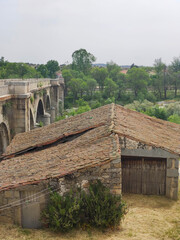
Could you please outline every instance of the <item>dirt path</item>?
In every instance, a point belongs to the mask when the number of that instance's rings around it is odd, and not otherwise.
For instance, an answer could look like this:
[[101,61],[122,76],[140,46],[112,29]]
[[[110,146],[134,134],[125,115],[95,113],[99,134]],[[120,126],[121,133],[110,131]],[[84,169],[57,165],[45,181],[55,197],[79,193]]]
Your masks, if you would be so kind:
[[70,240],[74,239],[81,240],[124,240],[158,240],[156,239],[166,240],[171,239],[176,240],[180,240],[180,200],[176,202],[168,199],[164,197],[152,196],[147,196],[128,194],[130,195],[124,195],[124,200],[128,203],[129,207],[129,211],[121,225],[120,229],[115,231],[110,230],[103,232],[92,230],[85,231],[81,230],[73,231],[67,234],[61,234],[53,233],[49,231],[45,230],[28,230],[19,228],[15,226],[9,225],[4,225],[0,224],[0,240],[66,240]]

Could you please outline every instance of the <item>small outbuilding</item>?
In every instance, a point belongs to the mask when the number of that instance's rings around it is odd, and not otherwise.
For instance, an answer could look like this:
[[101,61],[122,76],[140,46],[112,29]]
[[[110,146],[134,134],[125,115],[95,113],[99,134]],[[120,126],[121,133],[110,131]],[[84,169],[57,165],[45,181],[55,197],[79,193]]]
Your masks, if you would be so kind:
[[15,223],[27,228],[37,228],[41,226],[40,217],[41,212],[47,203],[49,194],[49,186],[53,191],[57,191],[62,195],[69,190],[76,187],[87,188],[90,181],[100,179],[114,194],[129,193],[164,195],[172,199],[176,200],[178,196],[178,176],[180,148],[180,125],[156,119],[134,111],[126,109],[118,105],[111,104],[93,110],[52,124],[32,131],[16,135],[3,156],[0,163],[0,221]]

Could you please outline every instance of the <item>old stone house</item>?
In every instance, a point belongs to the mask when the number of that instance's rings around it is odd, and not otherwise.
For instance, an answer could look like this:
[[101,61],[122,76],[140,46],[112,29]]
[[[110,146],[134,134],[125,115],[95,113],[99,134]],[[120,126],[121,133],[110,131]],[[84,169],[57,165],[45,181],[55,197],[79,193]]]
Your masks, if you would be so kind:
[[109,187],[114,194],[132,193],[164,195],[172,199],[176,200],[178,195],[178,173],[180,149],[180,125],[153,118],[131,110],[126,109],[118,105],[111,104],[93,110],[52,124],[32,131],[16,135],[3,156],[0,163],[0,221],[15,223],[25,227],[36,228],[41,226],[40,220],[40,213],[47,203],[49,191],[49,185],[55,192],[55,190],[62,194],[72,188],[78,187],[87,188],[89,181],[100,179],[105,185]]

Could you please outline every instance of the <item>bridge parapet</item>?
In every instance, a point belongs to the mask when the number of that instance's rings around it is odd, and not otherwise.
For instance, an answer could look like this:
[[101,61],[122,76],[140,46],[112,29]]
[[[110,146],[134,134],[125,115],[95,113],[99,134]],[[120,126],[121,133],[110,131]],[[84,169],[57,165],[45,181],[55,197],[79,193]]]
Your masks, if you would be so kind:
[[64,79],[61,77],[57,79],[44,78],[42,79],[2,79],[0,81],[0,97],[6,95],[11,94],[15,95],[16,94],[26,94],[32,91],[35,91],[39,89],[40,88],[46,88],[52,86],[64,85]]

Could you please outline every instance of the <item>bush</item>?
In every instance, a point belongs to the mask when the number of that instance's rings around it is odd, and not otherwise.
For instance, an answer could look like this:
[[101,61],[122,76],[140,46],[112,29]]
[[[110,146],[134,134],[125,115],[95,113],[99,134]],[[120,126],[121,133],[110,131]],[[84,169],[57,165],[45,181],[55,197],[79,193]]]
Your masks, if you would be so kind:
[[52,229],[52,230],[65,232],[70,230],[78,225],[80,221],[80,210],[81,202],[80,198],[76,196],[70,190],[70,192],[65,195],[67,196],[62,196],[60,195],[56,192],[52,192],[50,196],[50,200],[46,210],[42,212],[42,221],[44,225]]
[[165,108],[160,108],[157,104],[155,107],[149,108],[144,112],[142,112],[148,115],[153,117],[153,116],[160,119],[165,120],[167,120],[168,117],[167,112]]
[[169,116],[168,121],[175,123],[180,124],[180,116],[176,114]]
[[89,188],[89,192],[87,193],[83,192],[83,196],[82,199],[83,205],[82,207],[85,218],[88,224],[89,224],[94,227],[105,228],[106,228],[119,225],[120,222],[123,216],[125,215],[126,211],[126,207],[125,202],[122,201],[121,196],[119,196],[111,194],[109,189],[104,186],[103,185],[99,180],[96,184],[91,184]]
[[50,194],[50,200],[47,208],[43,211],[42,216],[42,220],[45,226],[50,228],[53,230],[65,232],[70,230],[78,226],[89,226],[101,228],[114,227],[118,226],[121,220],[126,213],[127,210],[125,202],[122,201],[121,196],[111,194],[109,189],[104,186],[99,180],[97,183],[92,184],[91,183],[87,193],[79,189],[78,191],[71,191],[64,196],[60,196],[59,194],[55,192]]
[[90,105],[91,109],[95,109],[96,108],[101,107],[101,103],[99,101],[95,100],[93,102],[93,99],[90,103]]

